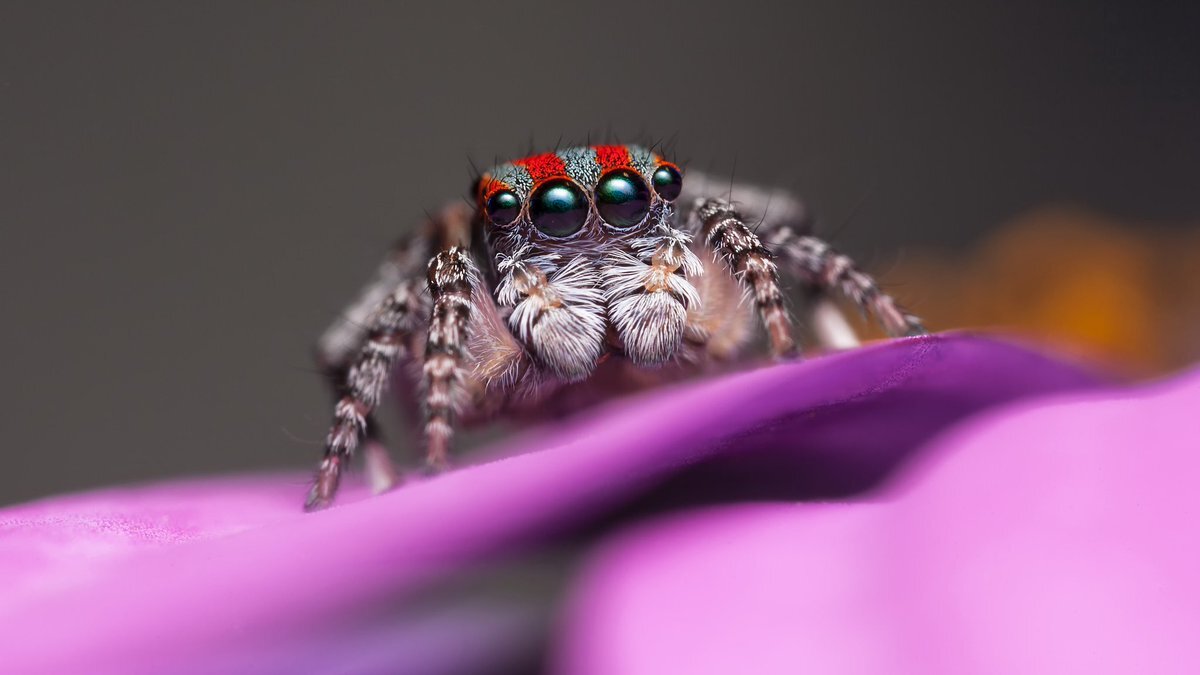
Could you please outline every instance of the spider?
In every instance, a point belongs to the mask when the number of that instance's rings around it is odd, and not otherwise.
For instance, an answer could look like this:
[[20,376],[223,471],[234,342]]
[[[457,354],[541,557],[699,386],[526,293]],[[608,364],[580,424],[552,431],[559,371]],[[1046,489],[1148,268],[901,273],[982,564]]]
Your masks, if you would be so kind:
[[[924,328],[851,261],[811,234],[811,223],[802,204],[786,192],[750,186],[730,187],[691,171],[685,183],[681,169],[652,150],[637,145],[598,145],[564,149],[501,164],[481,174],[473,189],[474,207],[453,203],[432,216],[423,230],[398,241],[358,298],[318,341],[318,362],[331,381],[337,400],[324,454],[305,504],[309,511],[330,506],[349,457],[362,446],[370,482],[380,492],[397,481],[372,415],[393,379],[410,409],[422,414],[426,468],[445,470],[454,427],[497,417],[564,413],[607,397],[731,362],[754,334],[754,313],[764,328],[771,355],[781,359],[798,351],[780,280],[780,269],[799,282],[805,294],[804,317],[821,345],[837,349],[857,345],[855,335],[828,297],[837,291],[875,317],[891,336],[923,334]],[[739,197],[737,203],[716,196],[728,188]]]

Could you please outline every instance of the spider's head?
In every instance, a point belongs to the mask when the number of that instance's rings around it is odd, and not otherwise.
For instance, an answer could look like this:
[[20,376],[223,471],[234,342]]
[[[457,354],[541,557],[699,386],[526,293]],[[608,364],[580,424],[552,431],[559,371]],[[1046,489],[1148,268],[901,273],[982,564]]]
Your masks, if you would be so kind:
[[682,186],[682,176],[677,166],[643,147],[630,145],[608,145],[571,148],[529,157],[500,165],[484,173],[476,189],[477,205],[490,227],[519,234],[522,239],[539,243],[548,248],[578,242],[596,243],[642,233],[652,225],[653,216],[678,197]]
[[483,175],[476,189],[477,205],[501,275],[495,294],[499,304],[511,308],[508,325],[540,363],[565,381],[577,381],[591,374],[606,346],[619,349],[638,364],[653,365],[668,361],[681,344],[687,307],[700,300],[684,276],[685,262],[696,257],[686,247],[686,235],[670,227],[671,203],[679,197],[683,181],[678,167],[645,148],[637,146],[588,146],[534,156],[497,166]]

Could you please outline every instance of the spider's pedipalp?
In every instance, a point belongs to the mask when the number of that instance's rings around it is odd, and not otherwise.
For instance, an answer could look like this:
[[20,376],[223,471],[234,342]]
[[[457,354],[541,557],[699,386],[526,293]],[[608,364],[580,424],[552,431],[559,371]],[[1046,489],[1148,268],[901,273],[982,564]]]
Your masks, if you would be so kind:
[[592,371],[602,352],[605,332],[602,294],[598,289],[599,277],[591,263],[580,255],[560,266],[558,255],[536,255],[532,246],[524,246],[512,256],[503,259],[499,266],[505,272],[497,292],[500,304],[513,307],[508,321],[512,332],[527,345],[539,362],[563,380],[569,382],[586,378]]
[[670,226],[672,212],[669,206],[662,203],[652,216],[657,223],[648,235],[631,242],[632,254],[621,250],[610,253],[605,260],[603,276],[608,315],[627,356],[638,365],[653,366],[665,363],[676,355],[685,335],[689,311],[696,311],[701,304],[700,296],[688,277],[699,277],[704,268],[690,247],[691,236]]

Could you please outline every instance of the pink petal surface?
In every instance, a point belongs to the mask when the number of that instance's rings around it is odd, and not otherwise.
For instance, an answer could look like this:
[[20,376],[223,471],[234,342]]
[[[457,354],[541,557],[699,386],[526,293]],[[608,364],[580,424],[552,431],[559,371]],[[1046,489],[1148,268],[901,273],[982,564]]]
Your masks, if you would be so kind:
[[0,667],[19,672],[485,672],[510,667],[505,649],[528,638],[530,623],[519,614],[479,602],[440,604],[429,599],[430,588],[454,588],[455,575],[606,535],[663,510],[745,500],[859,499],[945,428],[979,411],[1020,398],[1096,387],[1093,375],[1010,344],[959,335],[905,340],[809,361],[772,367],[624,400],[579,419],[518,438],[490,453],[492,460],[371,499],[351,490],[328,512],[300,514],[305,475],[253,476],[116,489],[41,501],[0,510],[0,569],[7,583],[0,604]]
[[731,506],[666,518],[611,541],[589,562],[566,612],[556,655],[556,671],[570,673],[1000,673],[1200,673],[1200,490],[1200,370],[1167,383],[1083,397],[1015,404],[968,423],[926,449],[920,460],[871,501]]

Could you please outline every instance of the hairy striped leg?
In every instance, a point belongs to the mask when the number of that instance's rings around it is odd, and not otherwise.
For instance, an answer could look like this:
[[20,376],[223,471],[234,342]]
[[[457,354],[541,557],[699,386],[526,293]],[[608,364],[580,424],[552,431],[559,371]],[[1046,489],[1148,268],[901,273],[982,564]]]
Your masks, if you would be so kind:
[[792,334],[792,324],[784,305],[783,296],[779,286],[778,271],[770,253],[729,202],[719,199],[707,199],[695,212],[701,234],[709,245],[750,291],[769,338],[771,351],[774,356],[791,356],[796,350],[796,344]]
[[919,335],[927,333],[920,319],[904,310],[891,296],[883,292],[873,278],[859,269],[850,258],[834,250],[824,241],[816,237],[798,235],[787,226],[781,226],[763,235],[786,269],[819,291],[838,291],[876,319],[892,337]]
[[[370,318],[364,340],[349,368],[345,370],[345,383],[339,386],[342,395],[335,406],[334,419],[326,440],[324,457],[318,469],[305,505],[308,510],[324,508],[331,503],[338,486],[342,470],[356,449],[366,441],[372,454],[385,452],[377,442],[371,442],[375,437],[374,424],[371,417],[384,392],[394,363],[409,352],[408,339],[416,326],[420,305],[419,290],[412,280],[403,282],[384,298]],[[380,457],[370,457],[371,461],[379,463]]]
[[[399,481],[399,475],[389,455],[374,414],[366,416],[366,427],[363,433],[363,438],[354,454],[361,457],[367,482],[373,494],[379,494],[391,489]],[[333,395],[333,403],[335,407],[349,392],[347,383],[351,364],[347,363],[335,369],[328,370],[327,375]]]
[[428,285],[433,303],[425,349],[422,382],[425,414],[426,464],[430,470],[442,470],[448,467],[448,455],[454,420],[465,401],[469,363],[468,343],[471,319],[475,310],[472,299],[481,282],[478,269],[465,248],[454,246],[438,253],[428,266]]

